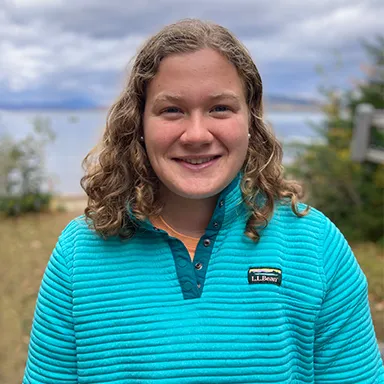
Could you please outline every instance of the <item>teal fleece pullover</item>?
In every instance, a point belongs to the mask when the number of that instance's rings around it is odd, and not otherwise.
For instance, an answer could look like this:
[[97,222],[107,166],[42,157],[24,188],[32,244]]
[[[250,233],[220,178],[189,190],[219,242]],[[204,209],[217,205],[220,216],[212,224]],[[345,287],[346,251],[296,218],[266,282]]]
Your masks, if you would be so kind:
[[89,229],[83,217],[73,220],[62,233],[46,268],[36,306],[23,384],[109,384],[223,384],[278,383],[375,384],[384,383],[384,371],[372,323],[367,296],[367,281],[342,234],[323,214],[312,208],[307,217],[299,218],[293,214],[289,205],[279,204],[268,226],[261,233],[261,240],[256,244],[244,235],[247,212],[241,200],[239,182],[237,178],[222,192],[211,220],[197,247],[193,263],[184,244],[163,231],[153,227],[149,221],[142,223],[132,239],[125,241],[115,238],[104,240]]

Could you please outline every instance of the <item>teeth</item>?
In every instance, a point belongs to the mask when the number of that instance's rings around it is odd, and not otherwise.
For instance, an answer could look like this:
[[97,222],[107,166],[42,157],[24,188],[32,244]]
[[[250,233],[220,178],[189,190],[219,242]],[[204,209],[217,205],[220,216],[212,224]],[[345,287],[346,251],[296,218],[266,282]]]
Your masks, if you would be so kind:
[[214,157],[209,157],[211,158],[194,159],[184,159],[182,160],[188,163],[196,165],[196,164],[200,164],[210,161],[214,159]]

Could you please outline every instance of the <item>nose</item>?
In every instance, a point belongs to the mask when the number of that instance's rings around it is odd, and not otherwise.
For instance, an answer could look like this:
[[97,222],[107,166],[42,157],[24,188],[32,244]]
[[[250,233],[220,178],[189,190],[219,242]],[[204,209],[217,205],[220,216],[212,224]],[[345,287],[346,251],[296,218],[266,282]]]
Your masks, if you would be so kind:
[[180,142],[185,145],[193,145],[197,146],[209,144],[213,142],[213,136],[209,129],[209,118],[200,113],[195,113],[190,116],[185,122],[184,131],[180,138]]

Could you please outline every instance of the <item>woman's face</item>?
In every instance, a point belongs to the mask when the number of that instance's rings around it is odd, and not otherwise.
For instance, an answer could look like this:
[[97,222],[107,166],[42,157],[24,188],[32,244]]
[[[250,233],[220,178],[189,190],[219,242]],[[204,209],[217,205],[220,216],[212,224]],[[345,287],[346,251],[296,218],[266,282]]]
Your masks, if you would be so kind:
[[186,198],[195,199],[203,199],[217,195],[232,181],[243,165],[246,156],[248,144],[248,110],[242,82],[234,65],[216,51],[209,49],[205,49],[192,53],[171,55],[162,60],[156,75],[147,88],[147,95],[144,113],[144,134],[147,153],[153,169],[163,185],[165,193],[170,192]]

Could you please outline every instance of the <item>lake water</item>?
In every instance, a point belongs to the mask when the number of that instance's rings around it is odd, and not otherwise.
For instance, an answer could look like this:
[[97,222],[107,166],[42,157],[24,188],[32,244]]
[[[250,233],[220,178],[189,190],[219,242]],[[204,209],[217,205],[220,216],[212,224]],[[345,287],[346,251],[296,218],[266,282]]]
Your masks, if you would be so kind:
[[[103,110],[84,110],[82,111],[0,111],[0,133],[8,133],[17,139],[25,137],[31,130],[33,121],[35,117],[48,118],[56,135],[55,143],[49,145],[46,150],[46,169],[55,187],[56,192],[68,195],[81,194],[82,190],[78,183],[83,173],[81,167],[81,161],[87,153],[96,143],[101,136],[107,112]],[[318,112],[271,112],[266,115],[266,121],[270,122],[279,140],[283,143],[294,140],[307,141],[316,139],[316,133],[308,122],[316,123],[322,122],[323,116]],[[290,161],[285,154],[284,161]]]

